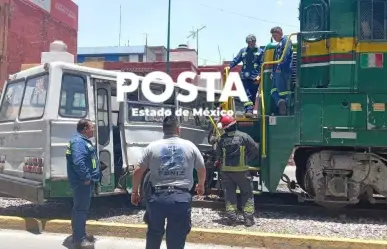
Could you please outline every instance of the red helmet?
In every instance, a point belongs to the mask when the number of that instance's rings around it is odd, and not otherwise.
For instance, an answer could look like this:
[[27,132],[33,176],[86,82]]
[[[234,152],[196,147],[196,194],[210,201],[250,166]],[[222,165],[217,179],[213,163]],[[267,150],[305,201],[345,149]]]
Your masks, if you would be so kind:
[[236,124],[236,120],[232,117],[227,115],[226,116],[222,116],[220,120],[221,125],[222,123],[222,128],[224,129],[229,127],[235,124]]

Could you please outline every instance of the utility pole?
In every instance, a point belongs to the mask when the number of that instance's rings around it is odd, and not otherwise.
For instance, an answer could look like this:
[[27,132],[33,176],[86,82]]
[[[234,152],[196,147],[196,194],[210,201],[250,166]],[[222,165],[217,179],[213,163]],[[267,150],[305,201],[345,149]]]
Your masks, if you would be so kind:
[[196,43],[197,57],[197,66],[199,66],[199,32],[205,28],[206,28],[206,26],[202,26],[201,28],[191,31],[190,34],[187,38],[191,38],[192,36],[193,40],[196,36],[196,41],[197,45]]
[[121,4],[120,6],[120,13],[119,17],[120,15],[119,20],[119,45],[120,47],[121,37],[121,33],[122,21],[121,8]]
[[168,21],[167,38],[167,53],[166,70],[167,74],[171,73],[170,72],[170,31],[171,7],[171,0],[168,0]]
[[218,44],[218,48],[219,60],[219,64],[222,65],[223,63],[220,49],[219,45]]
[[145,55],[144,53],[145,57],[145,60],[143,61],[147,62],[147,56],[148,52],[147,54],[148,44],[148,33],[143,33],[145,36]]

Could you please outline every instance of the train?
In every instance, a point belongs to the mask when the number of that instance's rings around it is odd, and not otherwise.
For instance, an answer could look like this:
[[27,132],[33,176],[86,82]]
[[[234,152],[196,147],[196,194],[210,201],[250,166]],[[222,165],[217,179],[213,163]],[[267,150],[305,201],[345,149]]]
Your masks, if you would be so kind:
[[[273,54],[277,43],[271,42],[265,46],[263,63],[261,69],[261,83],[258,115],[250,119],[238,114],[244,106],[238,99],[229,99],[222,107],[236,112],[238,129],[251,135],[260,145],[259,160],[249,163],[249,170],[259,180],[255,190],[275,193],[281,179],[286,181],[291,194],[296,194],[300,201],[310,201],[329,208],[338,208],[355,204],[364,198],[372,203],[385,202],[387,186],[387,117],[385,108],[387,97],[387,84],[382,83],[387,74],[384,56],[387,51],[387,25],[378,11],[386,9],[387,2],[380,0],[301,0],[299,6],[300,31],[288,36],[298,41],[292,44],[294,50],[292,64],[293,72],[289,86],[291,92],[286,115],[278,115],[270,94],[272,83],[270,79],[272,65],[281,61],[273,61]],[[52,62],[23,71],[10,77],[3,92],[0,109],[0,192],[40,203],[47,199],[58,197],[70,197],[71,193],[66,180],[64,149],[77,120],[81,116],[90,118],[98,123],[96,143],[101,160],[106,166],[101,183],[100,196],[131,193],[131,175],[135,162],[145,145],[162,136],[160,120],[131,120],[128,115],[128,107],[144,100],[140,95],[126,95],[126,102],[113,107],[115,92],[115,72],[78,66],[62,62]],[[196,117],[187,117],[183,122],[186,128],[184,136],[192,139],[205,156],[208,168],[207,189],[218,188],[212,148],[207,140],[209,120]],[[43,77],[40,91],[47,92],[46,98],[29,106],[28,117],[23,119],[23,97],[27,92],[30,78]],[[296,170],[296,181],[290,181],[283,172],[292,153]],[[80,84],[88,83],[86,88],[67,88],[63,75],[78,76]],[[98,94],[105,96],[109,104],[95,107]],[[180,105],[175,100],[164,104],[172,108]],[[60,91],[71,91],[72,97],[63,97]],[[67,100],[73,101],[78,106],[72,106]],[[145,186],[147,182],[146,176],[141,183]],[[105,125],[114,121],[116,125]],[[206,103],[194,102],[201,106]]]
[[[380,15],[379,10],[385,10],[387,2],[378,0],[301,0],[299,6],[300,31],[289,36],[297,38],[297,43],[293,44],[294,50],[292,65],[293,73],[289,88],[292,92],[288,105],[288,113],[284,116],[278,116],[270,96],[271,84],[270,76],[273,59],[272,55],[276,44],[272,42],[266,46],[261,77],[261,97],[260,106],[262,114],[253,121],[242,117],[238,119],[239,129],[253,136],[261,145],[261,158],[254,166],[259,167],[260,180],[271,192],[275,191],[280,180],[284,178],[283,173],[290,154],[294,151],[294,159],[297,181],[288,184],[290,191],[298,195],[300,201],[311,201],[323,206],[334,209],[355,204],[364,199],[372,203],[385,202],[386,190],[387,154],[387,119],[385,107],[387,99],[387,85],[383,83],[387,75],[387,70],[384,56],[387,51],[387,32],[384,14]],[[293,191],[299,185],[301,192]]]

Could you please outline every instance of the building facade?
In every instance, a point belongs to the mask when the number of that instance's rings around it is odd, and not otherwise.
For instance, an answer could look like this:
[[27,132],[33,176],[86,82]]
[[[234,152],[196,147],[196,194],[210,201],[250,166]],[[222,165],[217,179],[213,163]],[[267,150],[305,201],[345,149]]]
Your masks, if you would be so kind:
[[32,64],[41,62],[41,53],[49,50],[49,45],[56,40],[61,40],[67,44],[69,53],[75,54],[77,49],[78,17],[78,7],[72,0],[41,0],[37,1],[31,0],[0,0],[0,57],[2,58],[0,62],[0,91],[3,85],[10,75],[20,71],[22,64]]
[[155,62],[157,58],[156,59],[156,54],[150,47],[144,46],[112,46],[110,47],[79,47],[77,53],[77,61],[78,63],[98,61],[113,62]]

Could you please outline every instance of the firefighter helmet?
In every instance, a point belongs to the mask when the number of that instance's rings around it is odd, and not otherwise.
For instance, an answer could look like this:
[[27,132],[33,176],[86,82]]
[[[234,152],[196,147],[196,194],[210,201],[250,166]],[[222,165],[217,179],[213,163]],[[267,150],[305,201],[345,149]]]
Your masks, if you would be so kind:
[[251,34],[247,36],[246,39],[246,43],[251,42],[256,42],[256,38],[255,35]]
[[232,117],[227,115],[226,116],[222,116],[220,120],[221,125],[222,123],[222,128],[224,129],[228,128],[233,125],[236,124],[236,120]]

